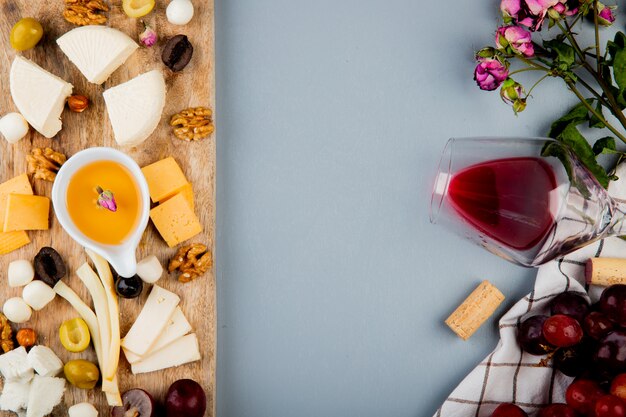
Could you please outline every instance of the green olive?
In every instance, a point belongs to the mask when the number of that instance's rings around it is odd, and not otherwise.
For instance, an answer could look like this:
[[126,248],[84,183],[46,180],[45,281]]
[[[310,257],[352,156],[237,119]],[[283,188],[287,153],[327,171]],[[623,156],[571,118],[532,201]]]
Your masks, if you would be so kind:
[[66,363],[64,367],[64,373],[66,378],[70,383],[78,388],[85,389],[93,389],[98,381],[100,375],[98,367],[90,361],[79,359],[81,360],[72,360]]
[[30,49],[36,46],[43,36],[43,29],[40,23],[36,19],[28,17],[30,18],[24,18],[18,21],[13,27],[10,33],[10,43],[13,48],[19,51],[22,51]]

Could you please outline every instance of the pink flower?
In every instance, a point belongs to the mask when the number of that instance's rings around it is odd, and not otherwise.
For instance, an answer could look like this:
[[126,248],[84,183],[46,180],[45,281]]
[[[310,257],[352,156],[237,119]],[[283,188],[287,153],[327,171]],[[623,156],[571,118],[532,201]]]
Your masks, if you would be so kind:
[[474,75],[474,79],[479,87],[480,89],[490,91],[497,89],[508,77],[508,66],[498,58],[486,58],[484,59],[480,59],[478,64],[475,69]]
[[615,20],[615,11],[617,8],[617,6],[607,6],[599,2],[598,3],[598,24],[605,26],[611,26]]
[[117,212],[117,205],[115,200],[114,195],[110,190],[104,190],[99,186],[95,189],[99,193],[97,201],[97,205],[112,212]]
[[504,26],[497,29],[496,36],[496,47],[501,50],[530,57],[534,55],[534,48],[531,37],[531,33],[524,29],[518,26]]
[[554,19],[560,18],[563,16],[570,16],[579,12],[579,0],[501,0],[501,10],[506,24],[511,23],[522,25],[527,27],[532,31],[540,30],[545,19],[548,15]]
[[147,47],[150,47],[157,43],[157,33],[148,25],[144,23],[144,31],[139,35],[139,39],[142,44]]

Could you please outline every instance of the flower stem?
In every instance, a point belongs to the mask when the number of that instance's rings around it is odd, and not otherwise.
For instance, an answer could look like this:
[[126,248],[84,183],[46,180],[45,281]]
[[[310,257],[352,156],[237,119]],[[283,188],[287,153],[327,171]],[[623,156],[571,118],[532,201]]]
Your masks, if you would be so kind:
[[599,33],[598,10],[598,0],[594,0],[594,16],[595,38],[595,43],[597,68],[597,73],[600,74],[601,72],[601,63],[600,40]]
[[529,68],[524,68],[513,71],[509,73],[509,76],[524,72],[531,71],[543,71],[545,70],[541,68],[531,67],[527,67]]
[[551,75],[548,73],[546,74],[545,74],[538,80],[537,80],[529,90],[526,95],[527,97],[530,96],[534,88],[536,87],[544,80]]
[[584,86],[602,105],[610,109],[611,107],[607,100],[605,98],[586,82],[582,79],[583,78],[578,77],[577,82]]

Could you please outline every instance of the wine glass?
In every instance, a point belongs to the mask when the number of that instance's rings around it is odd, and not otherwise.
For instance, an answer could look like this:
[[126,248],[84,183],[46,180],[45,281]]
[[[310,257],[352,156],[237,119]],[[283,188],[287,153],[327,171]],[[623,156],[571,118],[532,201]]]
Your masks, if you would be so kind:
[[[538,138],[452,138],[447,142],[442,155],[431,198],[430,222],[439,223],[508,261],[525,266],[536,266],[573,251],[596,240],[610,236],[626,234],[625,218],[626,203],[612,198],[568,147],[552,139]],[[545,156],[541,153],[559,156]]]

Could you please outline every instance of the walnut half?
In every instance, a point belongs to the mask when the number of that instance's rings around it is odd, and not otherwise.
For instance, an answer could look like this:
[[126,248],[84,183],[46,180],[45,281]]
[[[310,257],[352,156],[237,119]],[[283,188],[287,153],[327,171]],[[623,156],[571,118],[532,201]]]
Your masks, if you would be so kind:
[[53,182],[56,177],[56,175],[60,168],[66,161],[66,156],[61,153],[57,152],[50,148],[40,149],[42,148],[35,148],[31,151],[31,155],[27,155],[28,169],[28,174],[34,174],[34,179],[41,179],[46,181]]
[[213,133],[214,129],[212,114],[211,109],[203,107],[195,107],[186,109],[172,116],[170,120],[170,124],[174,129],[174,133],[177,138],[186,141],[195,141],[206,137]]
[[89,25],[96,25],[105,24],[107,21],[107,16],[101,13],[109,10],[108,6],[101,0],[65,0],[66,9],[63,13],[64,18],[69,22],[80,26]]
[[13,337],[13,333],[12,329],[8,320],[4,315],[0,313],[0,347],[4,353],[11,351],[14,347]]
[[213,261],[212,252],[208,249],[206,245],[197,243],[182,247],[181,247],[176,254],[171,260],[168,267],[170,273],[177,270],[181,273],[178,278],[179,281],[185,283],[192,281],[205,273],[212,267]]

